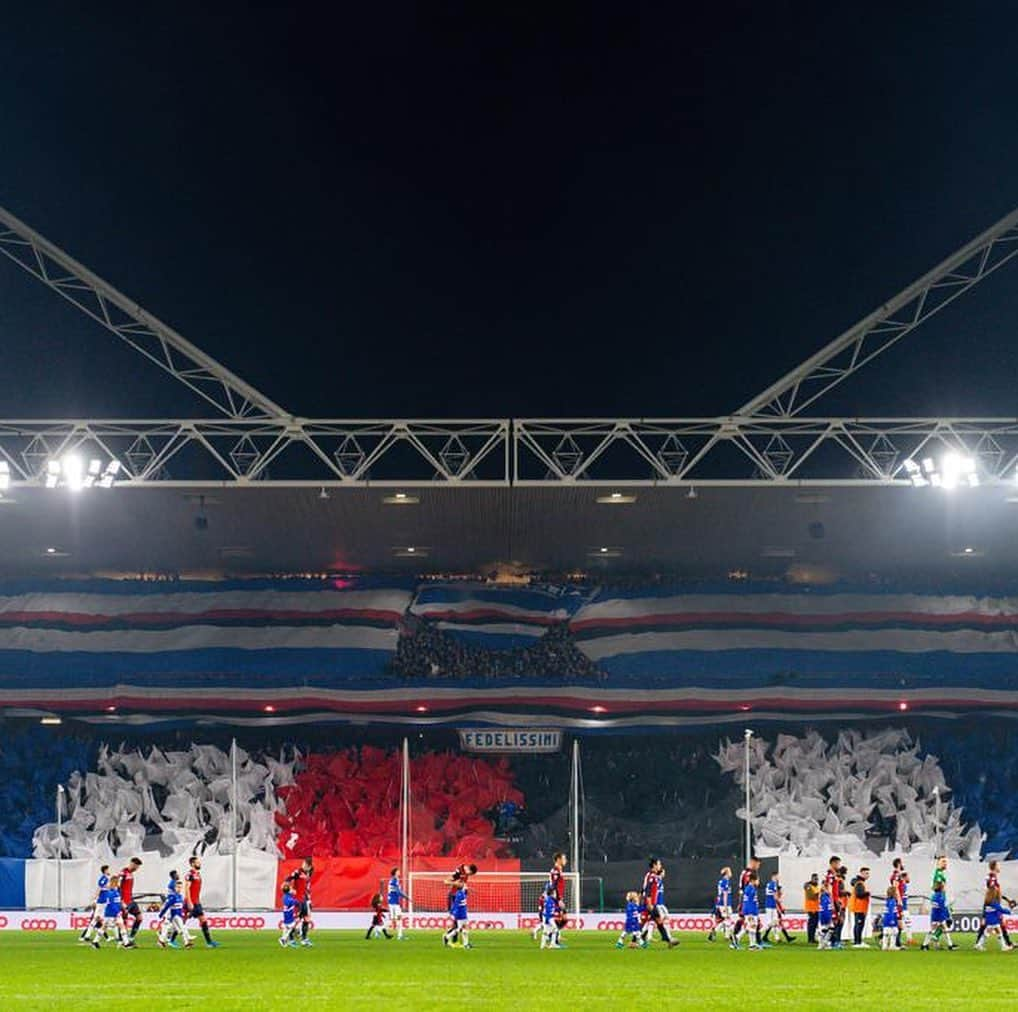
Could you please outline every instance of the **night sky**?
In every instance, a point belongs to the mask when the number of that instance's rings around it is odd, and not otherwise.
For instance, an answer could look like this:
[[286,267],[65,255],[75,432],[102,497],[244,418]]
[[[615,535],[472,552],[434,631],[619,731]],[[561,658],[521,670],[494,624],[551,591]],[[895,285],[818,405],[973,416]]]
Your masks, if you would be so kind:
[[[726,414],[1018,203],[1018,16],[1010,3],[955,5],[786,5],[577,4],[371,4],[249,10],[246,5],[26,5],[5,12],[0,44],[0,202],[294,413],[310,416],[677,416]],[[210,414],[191,396],[5,260],[0,263],[0,340],[5,351],[0,416]],[[897,348],[816,412],[828,414],[1018,414],[1018,265],[1011,265]]]

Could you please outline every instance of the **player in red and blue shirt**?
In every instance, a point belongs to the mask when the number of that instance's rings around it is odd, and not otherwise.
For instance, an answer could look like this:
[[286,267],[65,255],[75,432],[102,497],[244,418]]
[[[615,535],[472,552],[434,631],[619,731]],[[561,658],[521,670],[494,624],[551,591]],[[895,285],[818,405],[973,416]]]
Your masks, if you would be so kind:
[[376,893],[371,897],[372,918],[365,936],[366,941],[382,935],[388,940],[393,937],[385,927],[387,911],[386,897],[380,893]]
[[[550,887],[559,901],[559,909],[564,913],[566,906],[566,890],[565,869],[567,862],[566,855],[559,849],[552,857],[552,865],[548,873],[548,883],[538,902],[538,921],[529,936],[535,941],[544,931],[544,925],[545,895]],[[559,920],[565,920],[561,916]]]
[[[741,874],[739,885],[739,912],[731,933],[734,936],[742,931],[744,924],[744,919],[741,912],[742,898],[744,891],[750,880],[750,875],[759,875],[760,859],[754,856],[749,858],[748,864]],[[756,939],[757,945],[761,945],[759,922],[757,922],[756,933]]]
[[661,937],[671,949],[678,945],[678,940],[672,937],[668,923],[669,913],[664,898],[664,870],[661,860],[652,857],[648,863],[648,871],[645,875],[641,894],[648,919],[647,923],[644,927],[644,936],[648,941],[655,925]]
[[444,881],[449,888],[447,899],[447,903],[451,907],[456,894],[461,886],[469,887],[469,881],[471,877],[477,874],[477,866],[473,864],[460,863],[451,874],[449,878]]
[[[994,860],[989,863],[985,887],[987,894],[1000,894],[999,871],[999,861]],[[984,916],[981,920],[975,942],[975,947],[980,948],[986,931],[987,924]],[[1001,936],[1007,946],[1011,945],[1007,929],[1002,919],[999,925]]]
[[186,886],[186,899],[184,913],[184,921],[192,917],[197,919],[207,947],[218,948],[218,943],[213,940],[211,936],[207,919],[201,901],[202,876],[201,871],[201,858],[196,855],[189,858],[189,869],[185,876]]
[[129,925],[129,940],[123,944],[128,947],[135,944],[135,938],[142,925],[142,913],[140,907],[133,897],[134,876],[143,863],[141,859],[133,856],[119,875],[121,900],[125,925]]
[[302,865],[288,876],[288,880],[291,884],[293,892],[300,906],[299,912],[300,924],[300,944],[308,947],[313,944],[307,936],[311,925],[311,882],[314,870],[311,856],[307,856],[303,860]]

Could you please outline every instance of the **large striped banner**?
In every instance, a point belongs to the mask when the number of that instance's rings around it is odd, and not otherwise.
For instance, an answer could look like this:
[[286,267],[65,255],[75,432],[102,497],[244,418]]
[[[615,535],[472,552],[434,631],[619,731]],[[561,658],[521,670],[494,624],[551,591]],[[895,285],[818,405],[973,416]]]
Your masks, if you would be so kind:
[[578,646],[608,674],[610,684],[630,684],[641,689],[693,690],[702,702],[719,692],[738,705],[810,709],[814,706],[880,708],[899,699],[906,709],[912,701],[928,707],[1013,705],[1018,667],[1018,597],[807,591],[783,587],[774,591],[683,593],[665,590],[603,591],[577,611],[570,626]]
[[[236,714],[238,720],[324,719],[540,728],[565,727],[588,731],[740,721],[747,710],[763,721],[823,716],[844,721],[908,710],[948,716],[975,711],[1018,715],[1018,597],[831,590],[725,586],[698,591],[647,588],[625,591],[602,588],[592,599],[571,588],[503,589],[475,583],[425,584],[414,598],[409,587],[291,581],[189,584],[97,581],[0,589],[0,705],[101,713],[105,705],[149,713]],[[400,619],[407,609],[490,647],[533,642],[552,624],[568,621],[575,642],[603,671],[603,680],[541,670],[502,680],[485,677],[482,665],[472,677],[396,678],[385,669],[396,647]]]
[[96,581],[11,591],[0,586],[0,694],[30,689],[90,689],[128,684],[146,689],[193,690],[254,686],[266,688],[307,684],[326,686],[379,677],[396,647],[399,620],[411,600],[410,589],[358,589],[356,584],[291,581],[216,583],[147,583],[135,581]]

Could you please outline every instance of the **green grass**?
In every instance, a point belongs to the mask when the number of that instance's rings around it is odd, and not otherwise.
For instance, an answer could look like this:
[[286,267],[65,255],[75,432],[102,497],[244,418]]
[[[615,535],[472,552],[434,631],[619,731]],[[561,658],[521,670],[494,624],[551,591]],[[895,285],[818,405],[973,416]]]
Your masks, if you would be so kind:
[[657,942],[647,951],[615,950],[613,933],[571,934],[566,951],[540,951],[525,933],[473,933],[474,950],[443,949],[438,932],[416,932],[404,942],[366,941],[356,932],[319,931],[312,949],[281,950],[273,933],[220,932],[221,949],[208,950],[199,940],[192,951],[159,950],[147,931],[138,950],[96,950],[76,944],[74,933],[0,934],[0,1009],[96,1009],[100,1008],[294,1010],[336,1008],[478,1009],[699,1008],[829,1009],[858,1004],[881,1008],[994,1008],[1012,1005],[1018,956],[1000,952],[995,940],[986,954],[972,951],[972,936],[959,936],[962,948],[955,952],[920,952],[917,945],[902,953],[851,950],[818,952],[799,942],[760,952],[733,952],[720,942],[711,945],[697,935],[685,935],[681,947],[668,952]]

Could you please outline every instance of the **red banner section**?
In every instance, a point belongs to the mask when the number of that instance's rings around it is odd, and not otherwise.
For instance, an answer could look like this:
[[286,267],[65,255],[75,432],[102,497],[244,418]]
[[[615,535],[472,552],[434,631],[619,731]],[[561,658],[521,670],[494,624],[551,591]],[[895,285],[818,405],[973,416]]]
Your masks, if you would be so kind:
[[[321,858],[315,857],[312,885],[312,905],[317,910],[365,910],[369,908],[372,895],[379,891],[381,882],[388,879],[391,869],[396,862],[370,858],[336,857]],[[451,873],[461,861],[455,857],[429,858],[414,858],[413,871],[434,871]],[[499,859],[482,862],[481,871],[519,873],[521,863],[515,859]],[[277,871],[276,898],[278,907],[282,883],[289,874],[301,865],[301,860],[280,860]]]

